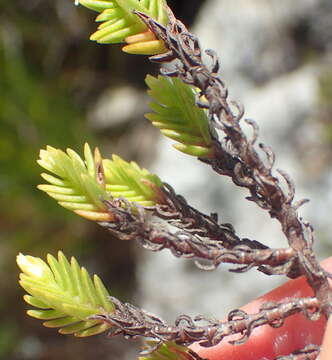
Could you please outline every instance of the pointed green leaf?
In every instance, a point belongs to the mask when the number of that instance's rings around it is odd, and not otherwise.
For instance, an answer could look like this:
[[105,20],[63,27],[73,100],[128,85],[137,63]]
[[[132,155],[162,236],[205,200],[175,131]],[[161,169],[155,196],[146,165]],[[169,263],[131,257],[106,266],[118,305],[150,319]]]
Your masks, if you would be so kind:
[[94,275],[94,284],[96,291],[96,295],[98,295],[98,303],[102,304],[103,308],[106,309],[107,312],[113,312],[115,308],[112,302],[110,302],[108,298],[109,296],[108,292],[101,280],[97,275]]
[[114,197],[123,197],[132,202],[136,202],[144,206],[152,206],[157,202],[159,202],[160,188],[162,187],[162,181],[155,175],[150,173],[145,169],[140,167],[134,162],[128,163],[116,155],[112,155],[112,160],[105,159],[103,163],[105,178],[106,190]]
[[205,147],[192,145],[178,144],[173,144],[172,146],[179,151],[183,152],[183,153],[197,157],[207,157],[212,154],[211,153],[210,149]]
[[[189,348],[179,345],[178,345],[173,342],[167,342],[162,344],[159,348],[147,356],[145,357],[139,357],[138,360],[195,360],[198,358],[191,354],[194,354]],[[146,343],[148,348],[154,345],[156,343],[152,341]]]
[[57,310],[52,309],[50,310],[29,310],[27,311],[28,315],[37,319],[43,320],[47,320],[54,319],[64,318],[64,314]]
[[86,322],[82,322],[74,324],[64,327],[58,331],[62,334],[75,334],[76,336],[77,333],[90,328],[97,324],[101,325],[99,321],[88,321]]
[[81,273],[81,269],[77,261],[73,256],[71,259],[71,266],[73,277],[73,282],[75,283],[75,287],[77,291],[78,295],[82,300],[84,302],[88,302],[88,294],[86,293],[82,279]]
[[104,323],[100,323],[100,324],[94,326],[87,329],[82,330],[75,333],[74,335],[77,337],[86,337],[99,334],[109,329],[109,327],[108,325]]
[[80,0],[79,3],[87,8],[88,8],[95,11],[100,12],[104,10],[116,7],[116,5],[114,1],[110,1],[94,0]]
[[[57,328],[72,325],[72,324],[77,322],[77,318],[73,317],[65,316],[67,317],[64,317],[47,321],[46,321],[42,324],[46,327],[53,328]],[[81,322],[77,324],[86,324],[83,322]]]
[[89,274],[85,268],[83,266],[81,269],[81,276],[84,287],[86,293],[88,298],[88,302],[93,305],[97,305],[98,303],[97,299],[98,299],[94,286]]
[[48,305],[37,299],[32,296],[28,295],[24,295],[24,297],[23,297],[25,301],[26,302],[30,305],[39,308],[44,309],[48,309],[49,307]]

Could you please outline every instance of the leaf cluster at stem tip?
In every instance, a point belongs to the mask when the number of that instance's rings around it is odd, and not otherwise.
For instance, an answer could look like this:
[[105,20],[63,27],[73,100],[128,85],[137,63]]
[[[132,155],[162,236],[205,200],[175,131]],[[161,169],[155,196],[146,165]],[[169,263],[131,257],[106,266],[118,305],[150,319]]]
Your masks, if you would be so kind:
[[94,221],[113,221],[113,215],[108,210],[104,201],[113,198],[125,198],[135,206],[135,203],[146,207],[151,206],[158,202],[162,202],[162,194],[160,189],[162,185],[161,180],[155,175],[150,173],[145,169],[140,167],[134,162],[127,162],[114,154],[111,159],[103,159],[97,147],[93,154],[88,144],[85,144],[84,151],[84,160],[73,150],[67,148],[67,152],[47,146],[46,150],[41,150],[38,164],[52,174],[42,172],[41,176],[50,184],[39,185],[38,188],[43,191],[56,200],[62,206],[73,211],[77,214]]
[[195,98],[197,91],[192,87],[179,79],[159,75],[157,78],[147,74],[145,81],[149,88],[148,93],[153,100],[149,105],[154,112],[146,114],[146,118],[150,120],[155,127],[159,128],[162,134],[178,142],[172,146],[178,150],[189,155],[200,157],[209,157],[213,155],[212,138],[209,127],[209,123],[207,113],[196,105]]
[[153,18],[163,25],[168,24],[168,18],[166,10],[166,0],[113,0],[109,1],[105,0],[78,0],[78,3],[101,14],[96,17],[96,22],[101,23],[95,33],[91,35],[90,39],[98,42],[104,44],[127,42],[127,45],[123,49],[126,53],[152,55],[159,54],[167,51],[163,42],[155,37],[155,36],[137,16],[132,12],[135,10],[146,14]]
[[86,269],[80,267],[76,259],[72,257],[70,263],[62,252],[58,252],[58,259],[49,254],[47,257],[47,263],[38,258],[21,254],[17,255],[17,263],[21,270],[20,279],[19,283],[26,290],[29,295],[24,295],[24,300],[30,305],[39,309],[26,311],[30,316],[38,319],[45,320],[44,326],[52,328],[60,328],[59,332],[63,334],[73,334],[78,337],[85,337],[101,333],[110,328],[110,325],[103,323],[99,320],[89,320],[90,316],[114,311],[114,306],[109,299],[109,294],[99,277],[95,274],[92,280]]

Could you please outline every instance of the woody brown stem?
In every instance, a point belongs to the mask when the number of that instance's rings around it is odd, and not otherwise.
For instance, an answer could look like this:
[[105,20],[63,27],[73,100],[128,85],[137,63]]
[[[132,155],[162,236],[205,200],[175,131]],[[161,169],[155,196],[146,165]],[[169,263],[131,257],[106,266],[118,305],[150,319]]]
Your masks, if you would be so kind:
[[190,33],[182,23],[174,17],[173,13],[169,10],[169,23],[166,27],[159,24],[147,15],[137,12],[136,13],[156,35],[159,39],[164,41],[169,51],[167,53],[151,57],[151,61],[168,64],[168,68],[161,68],[161,74],[177,77],[186,83],[199,89],[200,93],[197,102],[197,106],[208,109],[210,125],[223,135],[223,142],[215,138],[214,157],[201,159],[220,174],[230,176],[236,185],[247,188],[250,194],[248,200],[255,202],[259,207],[268,211],[271,217],[278,220],[291,248],[299,267],[299,273],[305,276],[320,302],[324,314],[327,318],[331,311],[332,292],[329,286],[327,274],[321,268],[312,250],[312,243],[314,238],[312,227],[298,216],[297,210],[306,200],[294,202],[295,187],[289,176],[284,171],[278,171],[288,186],[287,194],[281,189],[279,177],[273,174],[274,159],[275,157],[272,150],[264,144],[259,145],[265,156],[264,160],[255,149],[258,133],[258,126],[252,121],[246,121],[253,127],[254,135],[249,140],[243,131],[240,123],[244,114],[244,108],[236,102],[228,100],[228,89],[218,75],[219,62],[215,53],[210,50],[205,51],[212,61],[207,65],[203,59],[201,47],[196,36]]

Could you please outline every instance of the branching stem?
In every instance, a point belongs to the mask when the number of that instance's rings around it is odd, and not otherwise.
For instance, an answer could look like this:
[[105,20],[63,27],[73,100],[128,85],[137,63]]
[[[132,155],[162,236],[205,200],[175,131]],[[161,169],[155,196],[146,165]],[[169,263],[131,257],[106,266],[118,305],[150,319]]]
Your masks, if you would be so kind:
[[218,130],[223,136],[224,144],[215,138],[215,149],[213,157],[201,159],[220,174],[230,176],[236,185],[247,188],[250,194],[248,199],[269,212],[271,217],[278,220],[290,246],[295,252],[294,256],[297,260],[300,273],[305,276],[320,302],[324,314],[327,319],[331,311],[332,293],[328,283],[327,275],[320,266],[312,250],[313,230],[309,224],[299,217],[297,212],[298,207],[306,201],[293,203],[295,188],[293,183],[285,172],[279,172],[285,180],[288,187],[287,194],[281,189],[279,177],[273,174],[274,155],[271,149],[264,145],[259,146],[265,155],[266,159],[261,158],[254,146],[258,135],[258,128],[252,121],[248,123],[253,126],[254,136],[250,141],[241,128],[240,122],[244,114],[244,108],[236,102],[228,100],[228,89],[218,75],[219,63],[217,56],[212,50],[207,50],[206,54],[211,57],[211,64],[207,65],[203,59],[202,51],[197,37],[189,32],[183,24],[175,18],[172,12],[168,10],[170,22],[167,26],[160,25],[156,21],[142,13],[135,12],[159,39],[163,40],[169,51],[164,54],[150,57],[151,60],[168,65],[167,69],[162,67],[161,71],[164,75],[177,77],[200,90],[197,105],[208,110],[211,128]]
[[242,310],[237,309],[230,312],[227,321],[222,321],[206,318],[202,316],[191,317],[186,315],[180,315],[175,321],[174,325],[170,325],[155,315],[145,311],[130,304],[121,302],[117,299],[112,297],[111,300],[114,304],[116,308],[115,313],[93,316],[92,319],[98,319],[114,327],[109,336],[123,335],[129,338],[145,337],[154,339],[158,346],[162,343],[170,341],[187,346],[198,341],[200,345],[206,347],[215,346],[228,336],[237,334],[240,336],[235,340],[228,341],[232,344],[241,344],[247,341],[253,330],[257,327],[264,325],[269,325],[274,328],[283,326],[284,320],[288,317],[298,313],[303,313],[308,319],[317,320],[320,316],[319,302],[316,298],[312,297],[297,299],[282,303],[269,302],[264,304],[256,314],[248,314]]

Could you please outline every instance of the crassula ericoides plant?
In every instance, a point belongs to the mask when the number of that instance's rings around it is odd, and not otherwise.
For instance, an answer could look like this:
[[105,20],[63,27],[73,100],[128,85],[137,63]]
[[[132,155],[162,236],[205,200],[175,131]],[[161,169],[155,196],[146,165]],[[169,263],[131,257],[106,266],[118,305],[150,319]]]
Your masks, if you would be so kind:
[[[47,171],[41,175],[47,184],[37,186],[62,206],[85,218],[96,222],[119,239],[136,241],[144,248],[153,251],[168,249],[177,257],[193,259],[198,267],[204,270],[213,270],[223,263],[234,264],[233,272],[244,272],[253,268],[268,275],[283,275],[292,279],[304,276],[314,295],[263,303],[256,313],[250,314],[243,310],[232,310],[226,320],[219,321],[198,316],[194,318],[184,315],[179,316],[173,324],[168,324],[156,315],[112,297],[97,275],[91,278],[86,269],[80,266],[74,257],[69,261],[60,250],[57,258],[47,255],[47,262],[35,257],[20,254],[16,259],[21,271],[20,284],[28,294],[23,298],[34,309],[27,311],[30,316],[43,320],[45,326],[59,328],[59,333],[85,337],[107,331],[109,336],[123,335],[128,338],[144,338],[146,342],[141,352],[141,359],[159,360],[172,359],[201,359],[190,346],[195,343],[207,348],[229,341],[234,347],[247,341],[255,328],[265,325],[275,328],[282,327],[289,316],[300,314],[312,321],[329,316],[331,309],[331,292],[328,282],[330,274],[319,265],[312,249],[314,238],[312,226],[298,215],[297,210],[306,200],[294,202],[295,186],[287,173],[281,170],[274,171],[275,155],[269,146],[257,143],[258,127],[255,122],[244,118],[244,109],[239,103],[228,100],[228,90],[218,74],[219,61],[213,50],[206,50],[208,61],[203,56],[203,52],[197,38],[174,16],[164,0],[78,0],[79,4],[99,13],[96,19],[100,24],[91,39],[103,44],[126,43],[123,52],[149,55],[149,60],[160,64],[160,76],[146,76],[151,111],[145,117],[166,136],[175,141],[174,148],[204,163],[221,176],[229,176],[235,185],[248,190],[247,198],[279,222],[289,245],[274,249],[253,239],[239,237],[231,225],[219,223],[217,214],[204,214],[188,204],[186,200],[155,175],[133,162],[127,162],[116,155],[109,159],[104,159],[97,148],[92,152],[89,145],[85,144],[83,158],[71,149],[64,151],[49,146],[40,152],[38,164]],[[283,356],[284,360],[316,359],[320,351],[319,344],[309,344]],[[246,136],[242,128],[243,121],[253,129],[252,137]],[[287,184],[286,192],[280,184],[282,180]]]

